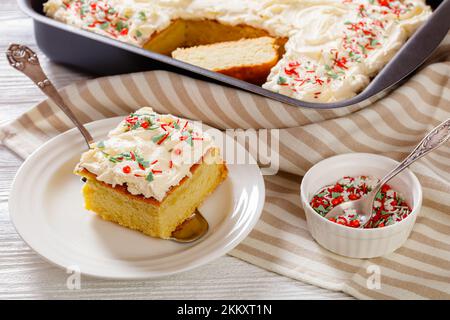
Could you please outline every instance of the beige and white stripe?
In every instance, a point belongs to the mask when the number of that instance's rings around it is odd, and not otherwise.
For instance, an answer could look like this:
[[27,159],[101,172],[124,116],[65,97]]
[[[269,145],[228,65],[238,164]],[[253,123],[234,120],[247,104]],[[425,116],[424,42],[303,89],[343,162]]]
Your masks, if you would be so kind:
[[[389,256],[367,260],[349,259],[332,254],[315,243],[308,232],[298,194],[301,177],[315,162],[332,155],[350,152],[367,152],[383,154],[396,159],[404,157],[429,129],[450,116],[450,34],[429,62],[407,82],[383,99],[363,108],[358,106],[336,110],[316,110],[297,108],[242,91],[209,83],[162,71],[155,71],[102,78],[75,84],[61,90],[63,96],[84,123],[117,115],[123,115],[140,106],[149,105],[159,112],[166,112],[198,120],[221,129],[234,128],[279,129],[281,143],[279,147],[281,172],[274,176],[265,176],[267,199],[261,219],[249,236],[230,254],[254,264],[293,278],[334,290],[341,290],[359,298],[397,299],[401,298],[422,299],[450,299],[450,145],[445,146],[411,166],[424,187],[424,205],[410,238],[404,246]],[[51,101],[43,101],[14,121],[0,128],[0,141],[24,159],[46,140],[73,126]],[[381,289],[368,289],[367,266],[377,265],[381,271]]]

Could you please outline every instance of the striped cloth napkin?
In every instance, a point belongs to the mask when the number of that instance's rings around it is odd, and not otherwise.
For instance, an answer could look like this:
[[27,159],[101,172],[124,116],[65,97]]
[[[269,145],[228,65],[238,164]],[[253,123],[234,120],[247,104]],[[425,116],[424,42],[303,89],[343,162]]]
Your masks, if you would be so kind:
[[[399,160],[406,156],[430,129],[450,116],[450,34],[430,61],[408,81],[389,95],[365,108],[358,106],[333,110],[317,110],[297,108],[246,92],[193,79],[164,71],[154,71],[101,78],[71,85],[61,90],[62,95],[80,119],[85,122],[126,114],[141,106],[152,106],[157,112],[168,113],[199,120],[220,129],[235,128],[249,129],[279,129],[280,173],[265,176],[266,202],[261,219],[248,237],[229,254],[251,263],[289,277],[333,290],[340,290],[362,299],[450,299],[450,144],[445,145],[411,166],[423,185],[424,199],[423,207],[410,237],[404,246],[388,256],[366,260],[341,257],[324,249],[313,240],[308,231],[299,196],[299,185],[303,174],[318,161],[337,154],[353,152],[365,152],[381,154]],[[72,124],[51,101],[45,100],[12,122],[0,128],[0,142],[24,159],[46,140],[71,128]],[[373,264],[380,269],[381,286],[369,287],[370,268]]]

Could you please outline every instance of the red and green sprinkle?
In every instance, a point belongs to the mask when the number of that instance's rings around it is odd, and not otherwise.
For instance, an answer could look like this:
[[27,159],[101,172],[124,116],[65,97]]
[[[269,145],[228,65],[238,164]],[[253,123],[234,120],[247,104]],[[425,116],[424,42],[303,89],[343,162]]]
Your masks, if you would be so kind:
[[[151,141],[157,145],[162,145],[167,141],[174,139],[192,146],[196,140],[203,140],[204,138],[200,133],[195,131],[189,127],[189,121],[169,116],[160,116],[154,113],[131,113],[126,117],[122,123],[121,131],[125,132],[137,130],[150,131],[151,137]],[[107,153],[108,141],[98,141],[95,146],[109,161],[115,164],[124,162],[120,170],[125,174],[133,174],[137,177],[143,177],[149,182],[153,181],[155,175],[163,173],[158,159],[146,159],[136,150],[112,154]],[[175,157],[179,157],[183,152],[181,146],[175,148],[168,151]],[[172,170],[175,166],[174,161],[170,160],[169,161],[167,170]],[[151,131],[158,130],[154,135]],[[138,171],[132,171],[134,167]]]
[[[64,0],[62,4],[66,10],[71,10],[84,24],[83,26],[88,29],[100,29],[107,33],[114,38],[118,38],[120,36],[124,36],[128,34],[130,28],[129,23],[129,17],[123,16],[106,1],[94,0]],[[136,31],[136,36],[138,37],[142,36],[142,32]]]
[[[350,177],[346,176],[341,179],[332,185],[326,186],[321,189],[315,194],[310,203],[311,207],[319,214],[324,216],[336,206],[344,202],[357,200],[364,196],[371,191],[378,181],[376,178],[366,176]],[[405,201],[401,194],[391,188],[388,184],[384,184],[375,199],[373,209],[373,217],[364,228],[380,228],[386,226],[391,225],[404,219],[411,213],[411,209]],[[330,221],[346,226],[357,228],[361,227],[361,222],[358,213],[347,209],[344,214],[336,218],[330,218]]]
[[[298,58],[298,60],[292,60],[282,67],[279,75],[276,79],[277,84],[282,88],[287,87],[294,92],[306,90],[305,85],[314,85],[312,94],[315,99],[319,98],[323,90],[322,88],[333,81],[343,81],[346,77],[346,71],[350,69],[353,65],[361,63],[374,50],[381,47],[386,36],[386,32],[385,27],[387,22],[386,15],[393,14],[398,20],[402,14],[411,10],[413,4],[409,2],[401,0],[367,0],[367,3],[363,3],[355,7],[356,11],[352,20],[343,21],[344,27],[340,35],[341,41],[339,41],[340,45],[328,51],[321,52],[326,62],[319,64],[315,63],[307,57]],[[351,0],[343,0],[344,4],[353,2]]]

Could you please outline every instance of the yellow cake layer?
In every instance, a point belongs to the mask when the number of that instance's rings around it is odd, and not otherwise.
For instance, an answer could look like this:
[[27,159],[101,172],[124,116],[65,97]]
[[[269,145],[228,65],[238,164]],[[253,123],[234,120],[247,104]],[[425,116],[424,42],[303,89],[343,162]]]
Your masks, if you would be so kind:
[[165,55],[170,55],[172,51],[176,49],[185,45],[186,41],[186,22],[182,20],[176,20],[171,23],[169,27],[158,33],[152,36],[142,47],[147,50]]
[[[179,19],[174,21],[164,30],[152,36],[149,40],[143,47],[148,50],[162,54],[169,55],[177,48],[188,47],[211,44],[221,42],[230,41],[234,41],[246,38],[246,39],[270,36],[267,31],[246,25],[226,25],[213,20],[183,20]],[[279,57],[284,53],[284,45],[288,38],[279,38],[275,40],[279,49]]]
[[218,149],[210,149],[199,164],[194,165],[191,169],[192,176],[184,178],[179,185],[172,188],[161,202],[156,201],[155,199],[132,195],[122,186],[113,187],[103,182],[97,180],[95,175],[85,170],[77,173],[87,179],[82,191],[84,196],[86,209],[90,210],[98,214],[103,219],[117,223],[128,228],[140,231],[147,235],[167,239],[178,226],[193,214],[195,210],[205,199],[227,177],[227,169],[221,157]]
[[251,39],[243,39],[235,41],[229,41],[206,45],[202,45],[188,48],[180,48],[172,52],[172,57],[179,60],[210,70],[224,74],[255,84],[261,84],[265,82],[273,66],[277,63],[279,58],[278,51],[278,46],[275,39],[270,37],[260,37]]

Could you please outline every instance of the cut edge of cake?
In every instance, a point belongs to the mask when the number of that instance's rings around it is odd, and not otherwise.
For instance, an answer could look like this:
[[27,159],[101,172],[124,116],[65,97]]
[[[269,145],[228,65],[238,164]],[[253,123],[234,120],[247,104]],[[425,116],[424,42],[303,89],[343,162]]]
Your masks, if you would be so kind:
[[235,41],[228,41],[206,45],[197,46],[186,48],[178,48],[172,52],[172,57],[178,60],[198,66],[206,69],[224,74],[235,78],[259,85],[265,82],[271,70],[279,60],[279,47],[275,38],[269,37],[258,37],[260,38],[242,39]]
[[[230,41],[236,41],[242,39],[258,38],[272,35],[267,31],[244,24],[233,25],[221,23],[216,20],[208,19],[195,20],[183,19],[173,19],[168,27],[155,33],[143,44],[143,48],[150,51],[170,56],[172,52],[178,48],[198,46]],[[280,48],[280,57],[284,52],[284,45],[288,38],[277,38],[277,43]]]

